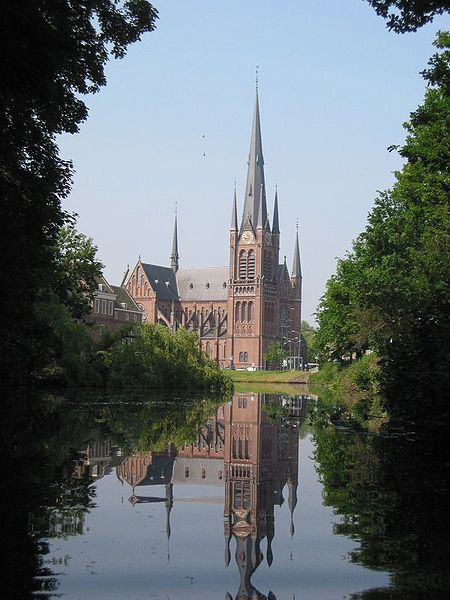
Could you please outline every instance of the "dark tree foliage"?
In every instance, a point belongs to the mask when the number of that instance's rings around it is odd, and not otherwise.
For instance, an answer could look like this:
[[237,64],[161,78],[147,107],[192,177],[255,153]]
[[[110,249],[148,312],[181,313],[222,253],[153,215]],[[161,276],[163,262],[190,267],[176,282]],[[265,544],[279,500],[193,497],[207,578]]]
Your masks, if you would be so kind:
[[[337,360],[354,356],[369,348],[376,350],[381,360],[381,381],[387,407],[392,415],[414,406],[419,411],[437,410],[448,414],[450,338],[449,295],[450,265],[450,104],[449,88],[450,68],[450,33],[441,31],[434,42],[439,51],[430,60],[430,68],[423,73],[429,85],[423,104],[414,111],[405,125],[407,136],[404,145],[397,149],[405,161],[392,189],[380,194],[368,219],[367,227],[354,243],[352,252],[339,262],[336,274],[330,279],[318,310],[319,331],[317,337],[324,358]],[[397,399],[397,391],[409,389],[416,401],[404,406]]]
[[450,11],[450,6],[448,0],[365,0],[375,8],[376,13],[387,20],[387,28],[397,33],[403,33],[415,31],[427,23],[432,21],[435,16]]
[[64,132],[77,133],[80,123],[87,118],[88,110],[80,96],[96,92],[106,84],[104,68],[109,57],[122,58],[129,44],[139,40],[142,33],[154,30],[157,12],[147,0],[78,0],[74,3],[67,0],[3,0],[0,7],[0,185],[1,195],[0,218],[2,229],[0,240],[1,267],[4,285],[0,299],[0,365],[9,372],[20,373],[19,362],[25,370],[33,338],[32,303],[42,289],[52,289],[55,271],[56,239],[61,226],[70,219],[62,209],[61,202],[69,193],[72,179],[72,164],[60,158],[55,136]]

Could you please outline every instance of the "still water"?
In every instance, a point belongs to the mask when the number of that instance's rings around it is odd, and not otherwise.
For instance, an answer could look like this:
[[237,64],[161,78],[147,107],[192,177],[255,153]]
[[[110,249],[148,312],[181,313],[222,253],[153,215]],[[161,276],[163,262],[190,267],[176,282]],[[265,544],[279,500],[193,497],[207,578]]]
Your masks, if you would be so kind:
[[59,597],[71,600],[211,599],[256,599],[323,600],[343,598],[449,598],[448,461],[440,459],[418,434],[391,432],[372,434],[355,427],[320,425],[321,402],[304,395],[244,394],[235,394],[224,404],[206,400],[126,401],[108,398],[94,401],[52,399],[30,419],[37,421],[8,450],[21,453],[11,468],[12,490],[10,509],[11,530],[5,527],[10,549],[10,598]]

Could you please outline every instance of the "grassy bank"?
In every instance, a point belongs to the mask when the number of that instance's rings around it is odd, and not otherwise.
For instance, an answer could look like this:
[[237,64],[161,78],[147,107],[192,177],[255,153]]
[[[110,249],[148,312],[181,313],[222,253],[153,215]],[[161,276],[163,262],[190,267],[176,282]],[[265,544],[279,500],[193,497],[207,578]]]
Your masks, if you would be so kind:
[[248,383],[251,384],[308,384],[310,374],[308,372],[298,371],[249,371],[227,370],[226,372],[228,377],[236,384]]

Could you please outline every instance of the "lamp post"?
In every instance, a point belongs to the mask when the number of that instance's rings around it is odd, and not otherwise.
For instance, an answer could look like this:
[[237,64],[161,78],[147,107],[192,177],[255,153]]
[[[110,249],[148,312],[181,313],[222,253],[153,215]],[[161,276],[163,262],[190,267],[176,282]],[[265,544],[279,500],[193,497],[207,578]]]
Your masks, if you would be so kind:
[[291,333],[295,333],[298,334],[298,338],[294,338],[297,340],[298,340],[298,369],[303,368],[303,358],[301,354],[301,331],[298,331],[292,330]]

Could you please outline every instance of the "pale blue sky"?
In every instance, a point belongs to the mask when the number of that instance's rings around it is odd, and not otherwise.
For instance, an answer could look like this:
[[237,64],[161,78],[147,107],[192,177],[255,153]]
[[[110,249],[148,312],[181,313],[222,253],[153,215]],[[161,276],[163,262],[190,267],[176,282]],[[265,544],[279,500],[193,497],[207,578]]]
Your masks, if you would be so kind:
[[255,66],[259,65],[259,91],[266,181],[270,215],[276,181],[279,189],[281,250],[292,264],[296,220],[298,216],[304,284],[303,317],[310,321],[328,278],[334,271],[337,256],[343,256],[353,240],[362,230],[378,189],[389,188],[402,161],[386,147],[404,140],[402,124],[423,99],[424,83],[419,73],[427,64],[436,30],[448,27],[448,18],[440,18],[415,33],[401,36],[388,32],[383,21],[364,0],[297,0],[273,1],[155,0],[160,16],[155,32],[144,35],[122,61],[111,62],[107,68],[108,86],[86,100],[91,112],[79,135],[63,137],[60,143],[63,157],[73,159],[76,172],[73,190],[64,207],[79,214],[78,228],[96,241],[109,283],[119,284],[127,264],[133,265],[139,254],[145,262],[169,265],[175,202],[178,202],[179,245],[182,267],[227,265],[233,183],[236,179],[239,213],[242,209],[255,87]]

